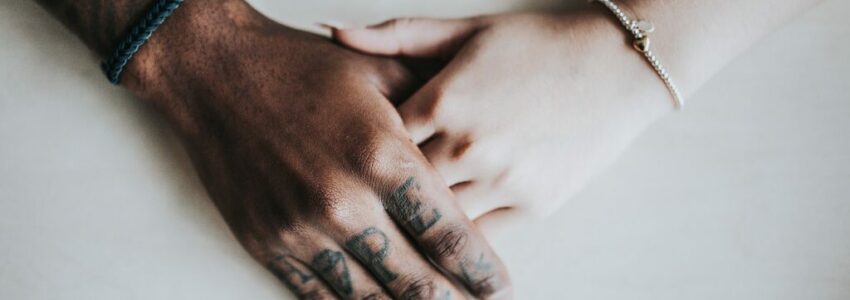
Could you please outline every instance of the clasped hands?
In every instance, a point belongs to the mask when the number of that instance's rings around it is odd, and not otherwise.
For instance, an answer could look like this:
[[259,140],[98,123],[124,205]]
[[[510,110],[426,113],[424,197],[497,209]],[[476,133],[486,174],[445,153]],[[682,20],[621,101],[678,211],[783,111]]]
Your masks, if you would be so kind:
[[549,214],[614,159],[649,122],[669,109],[662,90],[629,78],[653,78],[651,71],[622,46],[621,33],[602,12],[588,11],[547,14],[496,15],[454,20],[400,19],[365,28],[333,28],[333,41],[283,26],[263,16],[242,1],[230,0],[212,8],[189,2],[159,31],[129,67],[124,85],[162,111],[181,137],[208,192],[237,239],[253,257],[281,279],[298,297],[313,299],[412,299],[511,298],[511,286],[506,268],[486,241],[483,232],[494,232],[518,220]]

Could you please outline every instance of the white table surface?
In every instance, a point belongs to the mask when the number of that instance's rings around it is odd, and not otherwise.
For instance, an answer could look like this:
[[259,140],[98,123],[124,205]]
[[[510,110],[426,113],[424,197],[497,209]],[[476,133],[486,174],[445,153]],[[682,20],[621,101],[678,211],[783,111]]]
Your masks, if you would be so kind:
[[[685,112],[669,116],[652,127],[619,162],[549,220],[491,238],[511,268],[520,299],[850,299],[850,19],[850,0],[832,0],[767,38],[727,68],[699,92]],[[205,195],[180,146],[159,117],[120,88],[111,87],[102,77],[92,54],[75,38],[29,0],[1,0],[0,5],[0,299],[290,299],[285,289],[242,251]],[[532,7],[550,7],[560,1],[483,0],[277,1],[251,1],[272,17],[305,27],[327,20],[362,23],[399,15],[455,16]]]

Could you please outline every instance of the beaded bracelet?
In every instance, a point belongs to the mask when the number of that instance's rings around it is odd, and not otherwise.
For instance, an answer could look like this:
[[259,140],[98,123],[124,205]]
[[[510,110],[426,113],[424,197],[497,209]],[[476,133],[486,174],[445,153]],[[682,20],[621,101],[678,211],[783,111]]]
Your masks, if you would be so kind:
[[643,54],[663,81],[665,85],[670,92],[674,99],[674,105],[676,109],[681,110],[684,104],[680,93],[677,86],[670,77],[668,70],[662,65],[660,61],[650,49],[650,44],[649,33],[653,32],[655,28],[651,22],[643,20],[632,20],[624,13],[620,7],[611,0],[589,0],[592,2],[600,2],[609,9],[634,37],[633,45],[636,50]]
[[101,67],[109,81],[113,84],[119,84],[125,67],[136,53],[139,51],[140,47],[146,43],[154,32],[160,27],[167,17],[171,15],[173,11],[177,9],[184,0],[157,0],[148,12],[131,30],[129,34],[118,46],[107,60],[103,61]]

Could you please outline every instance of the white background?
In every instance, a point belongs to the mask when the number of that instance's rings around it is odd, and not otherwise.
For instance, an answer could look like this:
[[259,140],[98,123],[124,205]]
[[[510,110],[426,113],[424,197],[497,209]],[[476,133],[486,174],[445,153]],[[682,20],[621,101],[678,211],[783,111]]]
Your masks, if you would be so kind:
[[[766,39],[723,71],[697,94],[685,112],[672,115],[659,122],[611,169],[546,222],[493,237],[493,242],[511,267],[520,299],[850,299],[850,19],[850,1],[831,0]],[[178,143],[159,117],[120,88],[110,86],[99,72],[95,58],[80,42],[29,0],[0,0],[0,299],[289,299],[287,291],[240,249],[207,199]],[[274,18],[315,30],[314,21],[333,21],[361,24],[399,15],[455,16],[533,7],[552,7],[556,1],[345,0],[283,1],[251,1]]]

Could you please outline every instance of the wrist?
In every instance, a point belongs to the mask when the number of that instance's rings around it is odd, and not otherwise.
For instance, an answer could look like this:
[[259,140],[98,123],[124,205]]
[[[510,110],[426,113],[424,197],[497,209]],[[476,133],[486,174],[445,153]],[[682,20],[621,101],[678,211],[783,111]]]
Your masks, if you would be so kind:
[[616,0],[618,4],[626,7],[633,17],[648,20],[655,24],[656,31],[652,33],[654,51],[658,53],[670,70],[672,76],[680,83],[684,95],[690,95],[722,68],[751,45],[774,28],[820,1],[813,0],[777,1],[769,3],[761,1],[700,1],[696,0],[668,1],[638,0]]
[[681,11],[681,5],[642,0],[619,0],[617,1],[632,19],[649,21],[654,25],[655,31],[650,34],[652,42],[652,51],[661,59],[675,81],[681,85],[681,91],[685,97],[689,96],[717,70],[711,70],[712,65],[717,68],[723,65],[723,61],[711,61],[724,57],[718,53],[713,54],[705,52],[710,48],[708,36],[704,24],[699,24],[699,17],[696,11]]
[[[264,68],[252,68],[252,64],[259,62],[276,61],[278,65],[286,64],[291,71],[295,69],[287,58],[297,56],[295,49],[304,35],[298,31],[279,24],[263,16],[243,0],[228,0],[202,1],[186,0],[162,25],[140,49],[125,69],[121,84],[141,99],[151,104],[183,134],[195,132],[198,125],[207,121],[199,112],[207,112],[211,109],[227,111],[229,107],[245,105],[247,99],[238,97],[232,87],[237,81],[260,82],[272,74],[259,74]],[[287,74],[276,74],[278,79]]]
[[155,93],[162,98],[163,91],[171,90],[173,85],[184,84],[188,81],[211,72],[212,62],[222,63],[222,59],[234,58],[237,54],[230,50],[230,45],[244,40],[245,31],[241,27],[252,26],[256,23],[271,22],[254,10],[243,0],[196,1],[190,0],[184,2],[158,29],[140,49],[126,67],[122,83],[126,87],[144,99],[155,100],[148,96]]
[[566,22],[564,27],[567,32],[565,47],[579,51],[572,56],[585,57],[585,62],[595,75],[592,83],[595,96],[606,101],[607,105],[606,110],[623,118],[642,123],[650,123],[675,109],[675,100],[663,81],[643,55],[633,47],[633,37],[604,5],[595,4],[583,9],[570,12],[565,16]]

